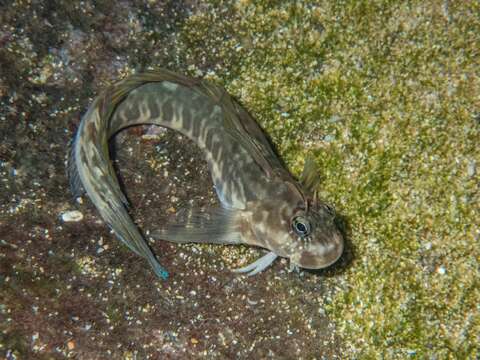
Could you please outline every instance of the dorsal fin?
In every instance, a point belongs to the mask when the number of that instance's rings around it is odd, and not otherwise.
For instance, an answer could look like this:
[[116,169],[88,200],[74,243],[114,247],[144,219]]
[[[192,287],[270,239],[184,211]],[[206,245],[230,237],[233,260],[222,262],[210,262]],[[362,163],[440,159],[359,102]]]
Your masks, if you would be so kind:
[[231,136],[242,144],[251,151],[251,155],[260,168],[264,171],[267,177],[278,176],[292,181],[290,174],[285,169],[278,156],[274,151],[265,134],[259,125],[245,109],[231,96],[226,91],[223,87],[216,85],[205,80],[196,88],[200,91],[214,100],[223,109],[225,123],[225,127]]
[[308,156],[305,160],[304,168],[299,180],[306,190],[310,192],[315,198],[318,191],[320,186],[321,179],[319,175],[320,174],[318,166],[312,156]]

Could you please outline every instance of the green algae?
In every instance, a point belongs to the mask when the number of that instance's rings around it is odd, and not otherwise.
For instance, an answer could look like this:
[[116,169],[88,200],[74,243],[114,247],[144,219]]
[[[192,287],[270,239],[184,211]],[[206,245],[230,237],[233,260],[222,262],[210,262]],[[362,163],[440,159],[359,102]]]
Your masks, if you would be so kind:
[[[184,35],[193,42],[221,29],[230,36],[226,42],[214,35],[205,49],[196,48],[195,56],[215,48],[217,54],[237,55],[236,62],[220,69],[216,77],[257,117],[290,167],[299,174],[304,154],[313,153],[322,170],[322,192],[349,221],[351,240],[355,248],[355,259],[344,275],[339,275],[342,287],[328,307],[350,356],[398,358],[413,357],[474,357],[479,355],[480,312],[479,267],[479,205],[478,178],[475,169],[480,160],[478,110],[480,104],[479,55],[480,7],[476,3],[355,1],[310,3],[304,2],[287,3],[242,1],[218,10],[215,6],[188,19]],[[213,14],[229,14],[225,21]]]

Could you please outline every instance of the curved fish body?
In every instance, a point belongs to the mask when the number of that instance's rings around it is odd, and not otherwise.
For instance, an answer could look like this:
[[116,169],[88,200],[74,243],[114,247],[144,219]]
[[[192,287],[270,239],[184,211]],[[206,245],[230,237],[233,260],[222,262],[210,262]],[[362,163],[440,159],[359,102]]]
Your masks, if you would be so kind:
[[73,142],[69,159],[69,174],[72,191],[76,197],[85,191],[118,238],[135,253],[145,258],[159,277],[166,278],[169,274],[159,263],[129,215],[127,209],[127,201],[121,190],[110,159],[108,140],[125,127],[142,124],[152,124],[173,129],[193,140],[204,152],[221,207],[196,213],[184,222],[168,225],[154,232],[154,238],[181,243],[192,242],[231,244],[247,244],[269,249],[268,254],[239,271],[254,274],[266,268],[279,256],[289,258],[293,264],[314,269],[326,267],[336,261],[343,252],[343,238],[334,222],[335,214],[331,208],[317,199],[315,188],[317,175],[311,162],[307,162],[301,181],[297,182],[284,167],[276,155],[258,124],[223,88],[203,80],[188,78],[163,69],[132,76],[113,85],[96,98],[82,119]]

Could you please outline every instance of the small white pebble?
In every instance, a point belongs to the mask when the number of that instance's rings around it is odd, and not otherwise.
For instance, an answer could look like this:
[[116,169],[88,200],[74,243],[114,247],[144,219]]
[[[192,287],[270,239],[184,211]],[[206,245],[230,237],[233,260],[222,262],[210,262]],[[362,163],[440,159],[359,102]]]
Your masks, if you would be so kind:
[[142,138],[144,140],[155,140],[159,139],[159,136],[156,134],[147,134],[149,133],[142,135],[141,139]]
[[323,140],[326,142],[333,142],[335,140],[335,136],[333,135],[326,135]]
[[67,222],[77,222],[82,220],[83,219],[83,215],[80,211],[76,210],[71,210],[73,211],[68,211],[63,213],[61,216],[62,221]]
[[248,297],[247,299],[247,303],[252,306],[253,306],[258,304],[258,301],[250,300]]
[[471,177],[475,176],[476,172],[476,162],[474,160],[470,160],[467,166],[467,173],[469,177]]

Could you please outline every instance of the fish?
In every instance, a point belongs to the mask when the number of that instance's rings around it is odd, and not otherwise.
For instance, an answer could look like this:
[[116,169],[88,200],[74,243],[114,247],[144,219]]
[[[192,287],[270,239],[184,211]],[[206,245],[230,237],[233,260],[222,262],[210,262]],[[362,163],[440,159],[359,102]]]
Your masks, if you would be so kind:
[[203,211],[195,209],[187,219],[165,224],[151,233],[152,238],[177,243],[245,244],[265,249],[267,253],[248,265],[232,271],[253,275],[265,270],[279,257],[286,258],[295,266],[308,269],[321,269],[329,266],[339,259],[344,249],[344,238],[337,223],[335,209],[318,197],[319,171],[313,159],[307,159],[303,172],[298,180],[287,170],[260,126],[242,105],[221,86],[203,79],[188,77],[162,68],[132,75],[111,85],[98,95],[83,116],[71,144],[67,164],[70,187],[75,198],[86,193],[104,220],[119,240],[137,255],[145,259],[159,278],[168,279],[169,273],[160,263],[128,212],[129,204],[119,184],[109,153],[109,140],[123,129],[136,125],[156,125],[174,130],[194,141],[204,154],[220,205]]

